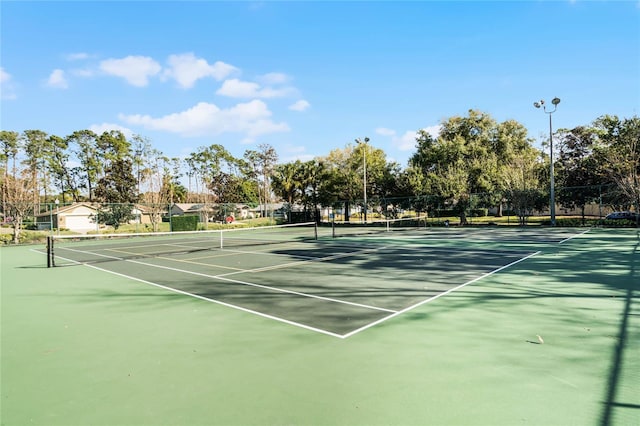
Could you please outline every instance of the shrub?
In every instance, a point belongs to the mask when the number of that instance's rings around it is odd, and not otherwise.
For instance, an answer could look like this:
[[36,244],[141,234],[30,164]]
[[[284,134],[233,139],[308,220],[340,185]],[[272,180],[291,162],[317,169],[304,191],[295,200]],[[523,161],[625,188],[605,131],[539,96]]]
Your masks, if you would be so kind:
[[488,209],[486,208],[475,208],[477,209],[472,209],[470,215],[472,217],[484,217],[488,216]]
[[440,210],[435,210],[431,212],[430,213],[431,216],[436,217],[456,217],[459,215],[458,212],[452,209],[438,209]]
[[626,219],[618,219],[614,220],[610,219],[603,219],[602,222],[602,226],[605,227],[614,227],[618,228],[625,227],[636,227],[638,226],[636,222],[637,221]]
[[198,224],[199,220],[198,216],[190,215],[183,216],[173,216],[171,223],[171,231],[194,231],[198,230]]

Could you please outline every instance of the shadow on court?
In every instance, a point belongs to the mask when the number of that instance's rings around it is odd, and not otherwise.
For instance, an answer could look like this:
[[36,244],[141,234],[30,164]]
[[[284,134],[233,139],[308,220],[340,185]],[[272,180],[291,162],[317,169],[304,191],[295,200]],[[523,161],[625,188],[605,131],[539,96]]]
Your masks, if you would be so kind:
[[442,295],[456,288],[522,259],[532,253],[525,252],[396,246],[328,244],[324,242],[309,242],[302,244],[275,246],[258,251],[234,250],[215,251],[207,256],[192,253],[168,258],[133,258],[120,260],[104,259],[92,267],[122,275],[178,293],[195,297],[334,336],[343,337]]

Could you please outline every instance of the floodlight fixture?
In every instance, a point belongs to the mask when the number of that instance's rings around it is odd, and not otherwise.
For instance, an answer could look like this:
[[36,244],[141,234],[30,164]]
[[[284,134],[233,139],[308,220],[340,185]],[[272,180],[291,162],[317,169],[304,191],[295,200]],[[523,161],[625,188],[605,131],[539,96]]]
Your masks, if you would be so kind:
[[557,110],[557,106],[560,102],[560,98],[554,97],[551,102],[555,108],[551,111],[547,111],[544,100],[540,100],[539,102],[534,102],[534,107],[539,108],[542,106],[545,113],[549,115],[549,130],[550,152],[550,216],[551,226],[555,226],[556,222],[555,217],[555,190],[554,171],[553,148],[552,114]]

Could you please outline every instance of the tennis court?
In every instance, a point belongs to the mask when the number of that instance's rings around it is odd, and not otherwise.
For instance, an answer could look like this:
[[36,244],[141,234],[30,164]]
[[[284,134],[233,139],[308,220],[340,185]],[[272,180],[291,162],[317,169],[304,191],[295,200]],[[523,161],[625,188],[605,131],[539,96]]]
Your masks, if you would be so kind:
[[[493,425],[533,424],[632,425],[640,421],[640,294],[640,237],[637,230],[485,227],[469,228],[432,228],[417,226],[382,229],[351,225],[260,232],[143,237],[61,238],[53,243],[53,257],[45,256],[45,246],[1,248],[2,380],[2,425],[66,425],[70,424],[201,425],[386,425],[390,424]],[[47,258],[57,266],[46,268]]]
[[[297,226],[270,227],[228,232],[161,233],[156,235],[102,238],[90,236],[86,238],[73,237],[65,244],[56,244],[55,263],[69,266],[82,264],[176,292],[336,337],[345,338],[405,312],[532,256],[536,252],[523,250],[443,247],[434,246],[432,241],[446,241],[464,238],[464,234],[453,231],[445,233],[417,227],[385,229],[366,227],[360,234],[355,227],[338,239],[339,232],[319,239],[314,223]],[[484,231],[484,241],[520,241],[528,236],[511,232],[490,234]],[[565,231],[554,238],[547,236],[545,241],[558,242],[570,237]],[[481,235],[477,232],[471,236],[477,241]]]

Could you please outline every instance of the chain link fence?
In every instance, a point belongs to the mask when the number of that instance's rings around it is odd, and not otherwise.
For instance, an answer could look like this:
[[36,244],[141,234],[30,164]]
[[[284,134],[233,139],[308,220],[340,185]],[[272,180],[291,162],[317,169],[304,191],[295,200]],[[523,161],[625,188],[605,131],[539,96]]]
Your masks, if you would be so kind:
[[[38,241],[54,233],[154,232],[172,230],[172,218],[178,216],[197,216],[197,229],[210,229],[221,226],[232,226],[310,222],[360,222],[371,221],[418,217],[425,218],[429,226],[450,225],[551,225],[549,192],[526,190],[507,193],[487,193],[473,194],[453,200],[434,195],[407,197],[368,197],[366,208],[362,199],[338,201],[329,206],[296,204],[282,202],[259,205],[252,203],[184,203],[162,204],[139,203],[133,204],[111,204],[84,202],[72,203],[49,202],[29,205],[25,217],[17,218],[1,213],[0,241],[4,243]],[[555,192],[556,209],[555,226],[638,226],[638,208],[614,186],[590,186],[557,188]],[[612,220],[606,217],[614,212],[628,212]],[[19,234],[15,239],[16,229]]]

